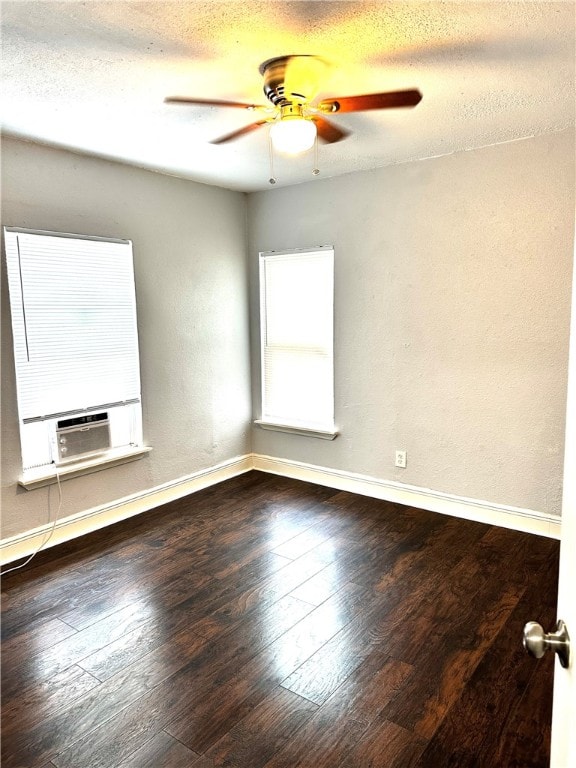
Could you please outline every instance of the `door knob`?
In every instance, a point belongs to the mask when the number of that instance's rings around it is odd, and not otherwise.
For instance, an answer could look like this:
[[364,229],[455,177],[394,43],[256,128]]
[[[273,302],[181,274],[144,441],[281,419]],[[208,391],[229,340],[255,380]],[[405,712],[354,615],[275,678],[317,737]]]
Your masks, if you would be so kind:
[[526,650],[534,657],[538,659],[542,657],[546,651],[550,649],[557,653],[562,667],[568,668],[570,659],[570,641],[567,629],[565,624],[562,620],[559,620],[556,627],[556,631],[551,633],[545,633],[541,625],[536,622],[529,622],[525,625],[523,635],[523,644]]

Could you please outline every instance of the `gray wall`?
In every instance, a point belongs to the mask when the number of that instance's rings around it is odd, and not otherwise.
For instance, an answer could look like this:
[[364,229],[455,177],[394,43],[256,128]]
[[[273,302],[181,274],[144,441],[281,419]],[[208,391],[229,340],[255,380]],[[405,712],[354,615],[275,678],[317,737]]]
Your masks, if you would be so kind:
[[[254,429],[251,434],[246,243],[246,202],[245,195],[5,138],[2,155],[3,225],[129,238],[134,242],[146,442],[155,448],[149,458],[66,482],[62,517],[142,491],[253,450],[259,453],[407,483],[480,500],[560,514],[560,504],[574,208],[574,143],[571,131],[248,196],[251,326],[254,417],[259,415],[259,383],[257,262],[259,251],[333,243],[336,250],[336,419],[342,434],[333,442]],[[2,458],[3,538],[28,530],[47,522],[50,490],[23,491],[16,486],[20,462],[9,310],[4,279],[2,287]],[[393,467],[394,449],[408,450],[408,469]]]
[[[65,482],[62,517],[162,484],[250,451],[250,402],[246,249],[246,202],[245,195],[36,145],[5,139],[2,146],[3,225],[133,239],[141,364],[145,442],[154,448],[148,458]],[[2,281],[2,452],[3,538],[28,530],[47,522],[49,492],[54,512],[55,488],[26,491],[15,485],[21,468],[7,282]]]
[[[574,132],[566,132],[250,195],[249,200],[249,255],[251,267],[252,353],[254,417],[260,417],[257,269],[258,251],[328,244],[335,245],[335,365],[336,421],[342,434],[333,442],[254,429],[254,452],[416,485],[447,493],[554,514],[560,514],[574,214]],[[403,470],[394,467],[394,449],[408,450],[408,467]]]

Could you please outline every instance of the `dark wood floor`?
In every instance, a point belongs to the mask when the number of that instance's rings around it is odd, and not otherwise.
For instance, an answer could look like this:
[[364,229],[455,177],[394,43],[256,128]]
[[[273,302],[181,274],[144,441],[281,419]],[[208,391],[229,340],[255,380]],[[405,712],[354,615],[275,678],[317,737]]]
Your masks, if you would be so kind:
[[537,768],[548,766],[553,659],[528,658],[521,646],[522,626],[530,619],[551,627],[555,621],[558,542],[254,472],[39,555],[26,569],[4,578],[2,608],[3,650],[3,768],[164,768],[230,766],[241,768],[369,768]]

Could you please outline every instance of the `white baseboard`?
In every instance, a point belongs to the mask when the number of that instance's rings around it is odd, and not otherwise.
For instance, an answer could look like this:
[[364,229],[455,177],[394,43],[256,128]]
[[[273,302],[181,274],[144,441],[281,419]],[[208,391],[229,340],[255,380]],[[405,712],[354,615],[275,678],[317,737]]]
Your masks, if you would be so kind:
[[544,536],[560,540],[561,518],[535,511],[502,505],[454,495],[423,488],[290,460],[253,454],[253,468],[261,471],[310,482],[337,489],[466,519]]
[[[48,542],[42,548],[48,548],[136,515],[244,473],[252,469],[314,483],[333,488],[475,521],[540,535],[556,539],[560,538],[561,520],[557,517],[537,512],[453,495],[427,489],[295,461],[254,454],[247,454],[156,487],[58,520]],[[45,525],[0,541],[0,564],[4,565],[29,555],[39,547],[51,530],[51,525]]]
[[[51,547],[136,515],[244,473],[253,468],[252,455],[247,454],[145,491],[122,498],[108,504],[98,506],[57,521],[50,539],[42,548]],[[0,564],[5,564],[27,556],[36,551],[51,530],[52,525],[45,525],[6,539],[0,542]]]

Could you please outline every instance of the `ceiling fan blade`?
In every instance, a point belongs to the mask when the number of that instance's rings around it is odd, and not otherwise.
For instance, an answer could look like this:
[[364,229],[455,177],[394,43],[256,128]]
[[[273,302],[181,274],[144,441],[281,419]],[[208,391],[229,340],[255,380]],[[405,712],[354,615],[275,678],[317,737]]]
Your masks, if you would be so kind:
[[416,89],[398,91],[325,99],[319,103],[318,108],[324,112],[350,112],[392,108],[416,106],[422,100],[422,94]]
[[319,90],[320,86],[321,77],[326,66],[326,62],[318,57],[311,55],[295,55],[287,58],[284,77],[284,95],[291,100],[309,102],[315,97]]
[[268,120],[262,120],[248,125],[241,128],[211,141],[210,143],[219,145],[236,139],[251,132],[268,123]]
[[260,109],[260,105],[250,104],[239,102],[220,100],[200,99],[174,96],[176,97],[168,97],[164,99],[164,103],[175,104],[183,104],[205,106],[229,107],[238,108],[242,108],[250,110]]
[[351,133],[343,129],[322,117],[314,116],[313,121],[317,128],[317,132],[320,139],[327,143],[335,143],[347,137]]

